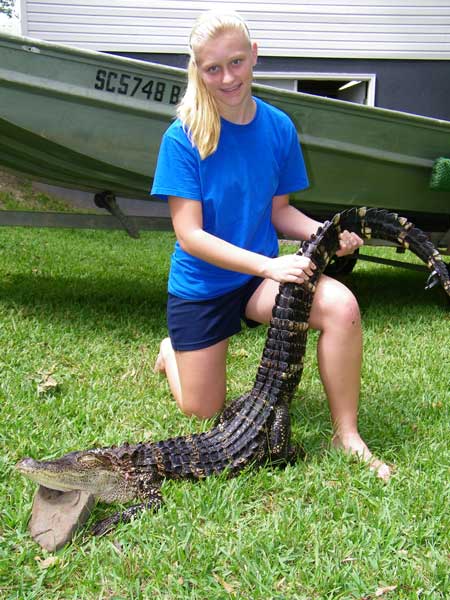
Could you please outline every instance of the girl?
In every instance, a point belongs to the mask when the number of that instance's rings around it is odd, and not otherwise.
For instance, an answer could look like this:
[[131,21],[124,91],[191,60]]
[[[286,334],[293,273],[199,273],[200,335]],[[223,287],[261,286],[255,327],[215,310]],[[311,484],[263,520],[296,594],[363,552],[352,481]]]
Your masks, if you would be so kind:
[[[309,187],[296,130],[288,116],[252,95],[252,72],[257,59],[257,45],[252,43],[246,23],[234,12],[210,11],[200,16],[191,31],[187,90],[178,108],[178,118],[164,134],[151,193],[168,200],[173,226],[177,240],[171,262],[167,316],[170,336],[162,341],[154,369],[165,374],[178,405],[185,414],[209,419],[224,406],[226,388],[226,357],[229,337],[241,330],[241,318],[250,326],[269,322],[280,282],[305,282],[315,266],[308,259],[294,255],[278,257],[277,231],[296,239],[307,239],[320,225],[289,204],[289,193]],[[320,331],[318,350],[319,370],[329,403],[334,430],[333,445],[364,459],[381,479],[389,478],[389,467],[373,457],[358,433],[357,418],[362,350],[362,339],[359,309],[355,298],[345,285],[323,275],[318,282],[310,317],[310,326]],[[350,254],[363,243],[354,233],[342,232],[338,255]]]

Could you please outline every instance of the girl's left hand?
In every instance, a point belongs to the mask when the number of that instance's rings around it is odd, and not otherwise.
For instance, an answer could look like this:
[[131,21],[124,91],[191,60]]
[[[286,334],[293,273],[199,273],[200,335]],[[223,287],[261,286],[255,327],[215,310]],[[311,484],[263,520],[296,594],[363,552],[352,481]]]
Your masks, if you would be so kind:
[[345,230],[339,235],[340,243],[340,249],[336,252],[336,256],[340,257],[352,254],[356,250],[363,245],[363,240],[355,233]]

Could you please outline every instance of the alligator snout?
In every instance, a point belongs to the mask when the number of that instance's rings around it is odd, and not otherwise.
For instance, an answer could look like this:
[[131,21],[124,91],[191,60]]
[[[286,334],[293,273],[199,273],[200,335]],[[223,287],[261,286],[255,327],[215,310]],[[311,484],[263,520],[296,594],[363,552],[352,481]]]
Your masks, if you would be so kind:
[[27,457],[25,457],[18,462],[16,463],[15,468],[22,473],[25,474],[35,470],[37,465],[35,460],[31,458]]

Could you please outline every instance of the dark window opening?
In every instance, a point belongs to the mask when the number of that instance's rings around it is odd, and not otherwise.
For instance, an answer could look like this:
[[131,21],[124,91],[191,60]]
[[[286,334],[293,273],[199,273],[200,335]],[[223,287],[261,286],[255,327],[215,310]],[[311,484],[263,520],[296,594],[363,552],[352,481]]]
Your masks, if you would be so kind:
[[367,81],[354,80],[316,79],[303,79],[297,81],[297,91],[310,94],[357,103],[364,104],[367,102]]

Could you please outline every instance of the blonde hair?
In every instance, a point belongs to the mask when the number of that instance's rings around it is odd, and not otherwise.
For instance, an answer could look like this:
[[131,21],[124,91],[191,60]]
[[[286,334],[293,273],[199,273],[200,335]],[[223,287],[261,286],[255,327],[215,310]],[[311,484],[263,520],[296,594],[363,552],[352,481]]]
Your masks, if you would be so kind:
[[237,12],[214,9],[200,15],[194,24],[189,40],[190,58],[188,66],[188,81],[186,91],[177,109],[177,114],[192,144],[197,148],[202,159],[206,158],[216,151],[219,139],[221,124],[219,111],[216,102],[207,89],[201,77],[196,63],[195,56],[202,44],[224,32],[232,29],[243,32],[251,46],[250,34],[246,23]]

